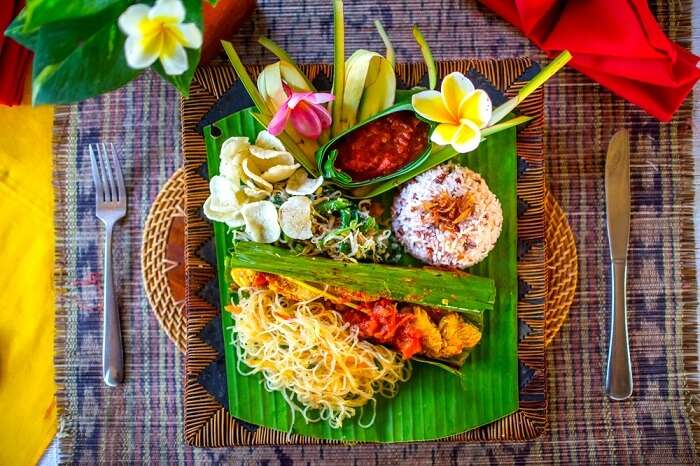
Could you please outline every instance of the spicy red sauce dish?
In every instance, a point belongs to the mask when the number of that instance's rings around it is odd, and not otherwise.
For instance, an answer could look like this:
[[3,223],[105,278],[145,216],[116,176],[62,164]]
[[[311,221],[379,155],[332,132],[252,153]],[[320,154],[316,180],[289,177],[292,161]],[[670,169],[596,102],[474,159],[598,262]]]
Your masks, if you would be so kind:
[[399,111],[387,115],[358,128],[341,138],[336,147],[338,154],[335,166],[352,177],[353,181],[363,181],[389,175],[399,170],[414,160],[427,149],[428,141],[429,125],[419,119],[410,111]]
[[361,310],[349,310],[343,313],[344,320],[349,323],[358,327],[359,335],[362,339],[374,341],[381,344],[386,344],[395,348],[402,354],[405,359],[409,359],[422,350],[422,342],[423,335],[421,331],[413,325],[414,315],[410,313],[400,313],[397,308],[397,303],[383,298],[377,301],[364,304]]

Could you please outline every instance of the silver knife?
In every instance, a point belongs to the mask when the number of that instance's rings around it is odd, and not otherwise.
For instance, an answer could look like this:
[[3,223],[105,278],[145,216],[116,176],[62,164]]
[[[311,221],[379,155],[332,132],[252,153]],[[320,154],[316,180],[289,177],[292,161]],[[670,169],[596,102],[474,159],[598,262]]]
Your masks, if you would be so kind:
[[633,386],[627,327],[626,286],[627,255],[630,225],[629,136],[627,130],[619,130],[611,139],[608,148],[605,171],[605,183],[607,227],[611,261],[612,287],[613,301],[612,299],[610,334],[605,381],[605,391],[612,400],[625,400],[632,394]]

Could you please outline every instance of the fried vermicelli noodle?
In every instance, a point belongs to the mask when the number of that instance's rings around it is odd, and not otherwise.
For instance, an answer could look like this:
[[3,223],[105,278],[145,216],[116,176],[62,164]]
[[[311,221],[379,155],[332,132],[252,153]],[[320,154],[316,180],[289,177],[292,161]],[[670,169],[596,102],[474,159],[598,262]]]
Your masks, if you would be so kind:
[[[233,316],[235,321],[234,336],[239,364],[237,369],[244,375],[263,373],[267,391],[280,391],[289,405],[293,416],[298,413],[308,422],[327,421],[332,428],[341,427],[344,420],[353,417],[359,409],[371,402],[374,408],[376,394],[391,399],[398,391],[398,384],[410,378],[410,365],[395,352],[385,347],[359,340],[356,331],[351,330],[339,314],[320,299],[289,303],[280,295],[268,289],[245,288],[240,290],[241,299]],[[373,413],[368,425],[375,420]]]

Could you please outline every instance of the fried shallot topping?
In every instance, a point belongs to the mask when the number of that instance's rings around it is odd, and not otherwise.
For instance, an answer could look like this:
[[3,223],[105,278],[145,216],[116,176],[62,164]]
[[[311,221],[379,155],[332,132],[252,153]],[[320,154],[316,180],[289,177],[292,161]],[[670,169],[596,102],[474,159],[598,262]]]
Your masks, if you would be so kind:
[[455,197],[444,191],[435,198],[425,202],[423,207],[432,223],[438,228],[445,231],[456,231],[459,223],[467,219],[474,213],[475,205],[475,200],[471,193],[467,193],[461,196]]

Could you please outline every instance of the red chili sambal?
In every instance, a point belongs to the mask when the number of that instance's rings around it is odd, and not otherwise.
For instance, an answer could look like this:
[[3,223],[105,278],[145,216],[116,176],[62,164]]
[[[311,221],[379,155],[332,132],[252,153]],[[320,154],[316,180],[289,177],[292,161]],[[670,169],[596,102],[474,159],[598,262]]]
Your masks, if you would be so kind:
[[414,315],[410,313],[399,313],[395,302],[383,298],[369,303],[363,303],[359,310],[348,310],[342,313],[345,321],[358,328],[358,335],[361,339],[368,340],[394,347],[407,359],[422,351],[422,332],[413,325]]
[[362,181],[382,176],[390,175],[413,161],[427,148],[428,140],[429,125],[418,119],[411,111],[402,111],[392,113],[360,127],[343,137],[337,144],[338,156],[336,160],[336,166],[352,177],[353,181]]

